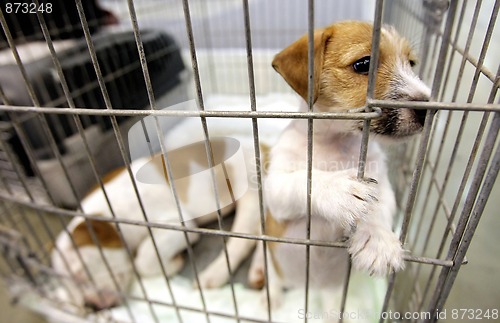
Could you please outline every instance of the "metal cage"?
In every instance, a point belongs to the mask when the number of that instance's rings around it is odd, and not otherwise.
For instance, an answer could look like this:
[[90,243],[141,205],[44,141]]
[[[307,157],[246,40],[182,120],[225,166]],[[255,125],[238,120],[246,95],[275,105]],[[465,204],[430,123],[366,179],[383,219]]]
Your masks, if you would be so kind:
[[[101,0],[101,7],[114,12],[120,22],[111,38],[106,38],[107,29],[98,30],[100,15],[87,8],[86,1],[74,0],[62,14],[67,25],[57,25],[47,11],[21,14],[36,30],[28,34],[12,17],[14,7],[1,3],[0,22],[3,31],[0,76],[0,243],[2,247],[1,275],[10,292],[24,304],[59,321],[116,320],[108,309],[93,313],[76,313],[66,306],[72,302],[54,298],[50,290],[62,280],[50,267],[50,247],[59,231],[76,215],[92,219],[78,210],[78,202],[92,185],[101,185],[106,172],[120,165],[131,166],[125,133],[132,123],[146,116],[175,118],[175,122],[190,117],[200,118],[203,124],[210,118],[245,118],[254,124],[255,152],[260,157],[258,125],[263,118],[287,119],[298,118],[309,119],[311,128],[315,119],[355,118],[364,120],[366,129],[377,107],[402,108],[402,103],[373,99],[374,71],[369,73],[369,90],[365,108],[343,116],[334,113],[263,111],[256,110],[256,97],[271,92],[291,92],[270,67],[271,56],[301,35],[312,34],[314,27],[345,19],[373,20],[374,24],[372,59],[377,61],[380,26],[392,24],[413,43],[420,54],[419,74],[432,88],[431,101],[414,103],[414,108],[428,110],[423,133],[411,142],[402,143],[388,151],[399,210],[395,228],[409,253],[405,256],[407,267],[404,272],[390,275],[384,288],[383,300],[374,321],[435,321],[444,307],[462,266],[467,263],[466,255],[482,216],[494,216],[484,212],[498,174],[500,158],[498,135],[500,124],[498,47],[498,31],[495,27],[500,1],[430,0],[327,1],[193,0],[137,1]],[[173,308],[177,313],[192,311],[202,313],[207,321],[216,320],[259,322],[274,320],[270,309],[264,319],[239,314],[233,285],[238,279],[233,272],[231,314],[210,310],[203,301],[199,308],[185,306],[155,298],[133,296],[117,287],[126,308],[131,301],[145,303],[153,321],[162,321],[155,312],[162,307]],[[133,225],[200,233],[214,239],[224,240],[230,237],[263,241],[343,248],[344,243],[282,239],[263,234],[251,235],[228,231],[220,227],[191,229],[186,227],[153,223],[144,220]],[[250,99],[247,111],[204,110],[206,97],[220,93],[245,95]],[[162,109],[195,98],[198,110]],[[339,311],[343,312],[350,295],[350,275],[345,280]],[[63,4],[64,0],[32,0],[36,6]],[[360,155],[365,156],[370,133],[365,130]],[[129,306],[126,321],[141,322]],[[306,283],[303,309],[308,309],[308,287]],[[124,95],[139,88],[133,102]],[[260,192],[260,218],[264,220],[264,206]],[[402,313],[424,313],[430,315],[404,317]],[[312,158],[312,141],[309,137],[309,163]],[[71,59],[64,59],[62,51],[70,51]],[[187,257],[197,257],[191,246]],[[172,37],[162,35],[154,30],[167,31]],[[59,38],[72,38],[70,45]],[[198,290],[202,299],[207,297],[203,290]],[[165,67],[175,59],[178,65]],[[195,258],[188,261],[195,268]],[[389,311],[399,315],[388,317]],[[257,169],[260,182],[262,171]]]

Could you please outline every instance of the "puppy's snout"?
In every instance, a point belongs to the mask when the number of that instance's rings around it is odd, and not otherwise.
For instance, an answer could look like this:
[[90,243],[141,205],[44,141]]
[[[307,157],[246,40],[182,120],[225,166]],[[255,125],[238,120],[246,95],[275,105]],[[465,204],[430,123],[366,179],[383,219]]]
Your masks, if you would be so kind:
[[117,306],[119,302],[118,298],[113,294],[106,291],[103,291],[100,295],[94,294],[85,295],[84,300],[84,306],[96,312],[104,309],[111,308]]
[[85,307],[86,307],[93,311],[93,312],[97,312],[102,310],[106,308],[107,307],[102,307],[100,304],[94,303],[90,301],[85,301]]

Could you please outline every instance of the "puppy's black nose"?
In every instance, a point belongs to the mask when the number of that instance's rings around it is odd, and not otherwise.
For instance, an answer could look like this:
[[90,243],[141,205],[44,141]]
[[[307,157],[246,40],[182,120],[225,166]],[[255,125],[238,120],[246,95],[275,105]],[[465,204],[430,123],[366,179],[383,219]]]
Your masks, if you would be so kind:
[[425,119],[427,110],[425,109],[414,109],[413,112],[415,113],[418,123],[423,126],[425,122]]
[[118,305],[119,304],[115,303],[114,302],[109,304],[103,305],[90,301],[85,301],[84,306],[95,312],[114,307]]
[[[423,126],[425,122],[425,119],[427,110],[425,109],[413,109],[413,113],[414,112],[418,123]],[[425,102],[429,101],[429,97],[426,95],[420,95],[422,96],[417,96],[411,99],[411,101],[414,101]]]

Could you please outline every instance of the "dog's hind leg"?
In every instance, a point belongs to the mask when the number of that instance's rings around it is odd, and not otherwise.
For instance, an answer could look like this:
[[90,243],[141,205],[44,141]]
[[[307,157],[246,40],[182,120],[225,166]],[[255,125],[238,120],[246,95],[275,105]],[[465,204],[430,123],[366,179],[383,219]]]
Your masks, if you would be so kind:
[[[253,190],[249,190],[243,197],[236,202],[236,213],[231,232],[250,234],[257,234],[259,230],[259,205],[257,192]],[[223,249],[219,254],[215,260],[201,273],[199,279],[201,287],[206,288],[214,288],[219,287],[228,282],[230,275],[227,264],[225,251]],[[227,240],[226,247],[230,265],[231,271],[233,273],[249,255],[255,245],[255,240],[251,239],[245,239],[232,237]]]
[[[135,260],[136,267],[139,273],[143,276],[149,276],[162,274],[162,265],[167,275],[172,276],[183,268],[184,260],[179,253],[186,249],[187,243],[183,231],[155,228],[152,232],[155,244],[149,235],[138,248]],[[189,243],[192,244],[199,240],[199,234],[189,232],[188,237]],[[185,222],[187,227],[195,227],[194,221]]]
[[260,241],[257,244],[251,264],[249,269],[248,276],[248,283],[251,288],[260,289],[265,286],[265,273],[264,250],[264,243]]

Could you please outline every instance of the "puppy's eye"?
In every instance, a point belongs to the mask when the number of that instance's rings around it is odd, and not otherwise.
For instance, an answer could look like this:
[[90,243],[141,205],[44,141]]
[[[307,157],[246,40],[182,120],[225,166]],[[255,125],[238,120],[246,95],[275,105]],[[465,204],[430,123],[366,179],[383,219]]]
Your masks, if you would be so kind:
[[354,71],[359,74],[364,74],[364,75],[368,74],[369,70],[370,62],[370,56],[366,56],[356,61],[352,66]]

